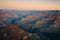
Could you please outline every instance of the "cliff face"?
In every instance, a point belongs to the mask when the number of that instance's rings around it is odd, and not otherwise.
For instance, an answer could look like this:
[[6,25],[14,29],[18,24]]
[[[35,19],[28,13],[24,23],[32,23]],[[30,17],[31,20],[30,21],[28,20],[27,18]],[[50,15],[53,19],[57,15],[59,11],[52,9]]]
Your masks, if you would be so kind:
[[60,35],[60,11],[51,11],[53,10],[49,11],[17,11],[13,10],[15,11],[7,10],[2,11],[4,10],[0,10],[0,40],[59,40],[60,38],[59,39]]
[[[19,28],[15,25],[11,25],[11,26],[3,28],[0,29],[0,40],[23,40],[24,37],[28,35],[26,34],[28,33],[24,32],[25,31]],[[25,39],[24,38],[24,40],[25,40]]]
[[56,29],[60,28],[60,14],[57,13],[53,15],[48,18],[49,20],[53,20],[54,21],[52,25],[53,25],[52,28]]

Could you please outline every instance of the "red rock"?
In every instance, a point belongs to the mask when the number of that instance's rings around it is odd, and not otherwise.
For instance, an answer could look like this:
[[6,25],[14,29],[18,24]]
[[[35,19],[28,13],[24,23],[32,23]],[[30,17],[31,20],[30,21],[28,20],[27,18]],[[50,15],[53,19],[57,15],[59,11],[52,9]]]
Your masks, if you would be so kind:
[[0,29],[0,35],[4,37],[1,37],[4,39],[5,38],[4,36],[6,33],[7,38],[6,36],[6,39],[17,40],[23,39],[23,37],[27,36],[27,33],[23,30],[17,27],[19,26],[16,25],[11,25],[11,26],[3,28]]

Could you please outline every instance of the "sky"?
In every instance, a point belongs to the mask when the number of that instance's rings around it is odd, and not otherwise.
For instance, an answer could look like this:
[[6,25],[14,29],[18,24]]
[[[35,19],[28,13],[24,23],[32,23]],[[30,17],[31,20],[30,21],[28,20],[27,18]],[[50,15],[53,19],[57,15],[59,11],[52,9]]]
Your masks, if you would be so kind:
[[60,0],[0,0],[0,8],[10,8],[17,9],[21,9],[34,10],[60,10]]

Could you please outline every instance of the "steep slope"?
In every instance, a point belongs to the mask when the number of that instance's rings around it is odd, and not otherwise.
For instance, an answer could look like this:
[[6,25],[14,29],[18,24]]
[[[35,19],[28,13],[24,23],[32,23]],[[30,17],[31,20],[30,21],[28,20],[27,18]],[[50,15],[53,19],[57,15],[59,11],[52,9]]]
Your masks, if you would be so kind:
[[60,11],[59,10],[55,10],[43,11],[32,11],[34,10],[28,11],[20,11],[12,10],[14,11],[10,10],[0,10],[0,40],[59,40],[60,38],[59,39],[60,35]]
[[26,38],[28,34],[25,32],[23,32],[25,31],[19,28],[15,25],[11,25],[11,26],[3,28],[0,28],[0,40],[24,40],[26,39],[22,39],[26,36]]

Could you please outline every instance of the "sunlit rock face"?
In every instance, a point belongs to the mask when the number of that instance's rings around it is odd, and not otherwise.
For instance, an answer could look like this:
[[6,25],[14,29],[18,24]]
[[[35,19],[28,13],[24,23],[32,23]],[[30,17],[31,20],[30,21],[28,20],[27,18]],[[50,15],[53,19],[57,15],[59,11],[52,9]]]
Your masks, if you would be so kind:
[[44,10],[46,11],[42,10],[44,11],[38,10],[0,10],[0,40],[60,40],[60,10],[46,10],[48,11]]

